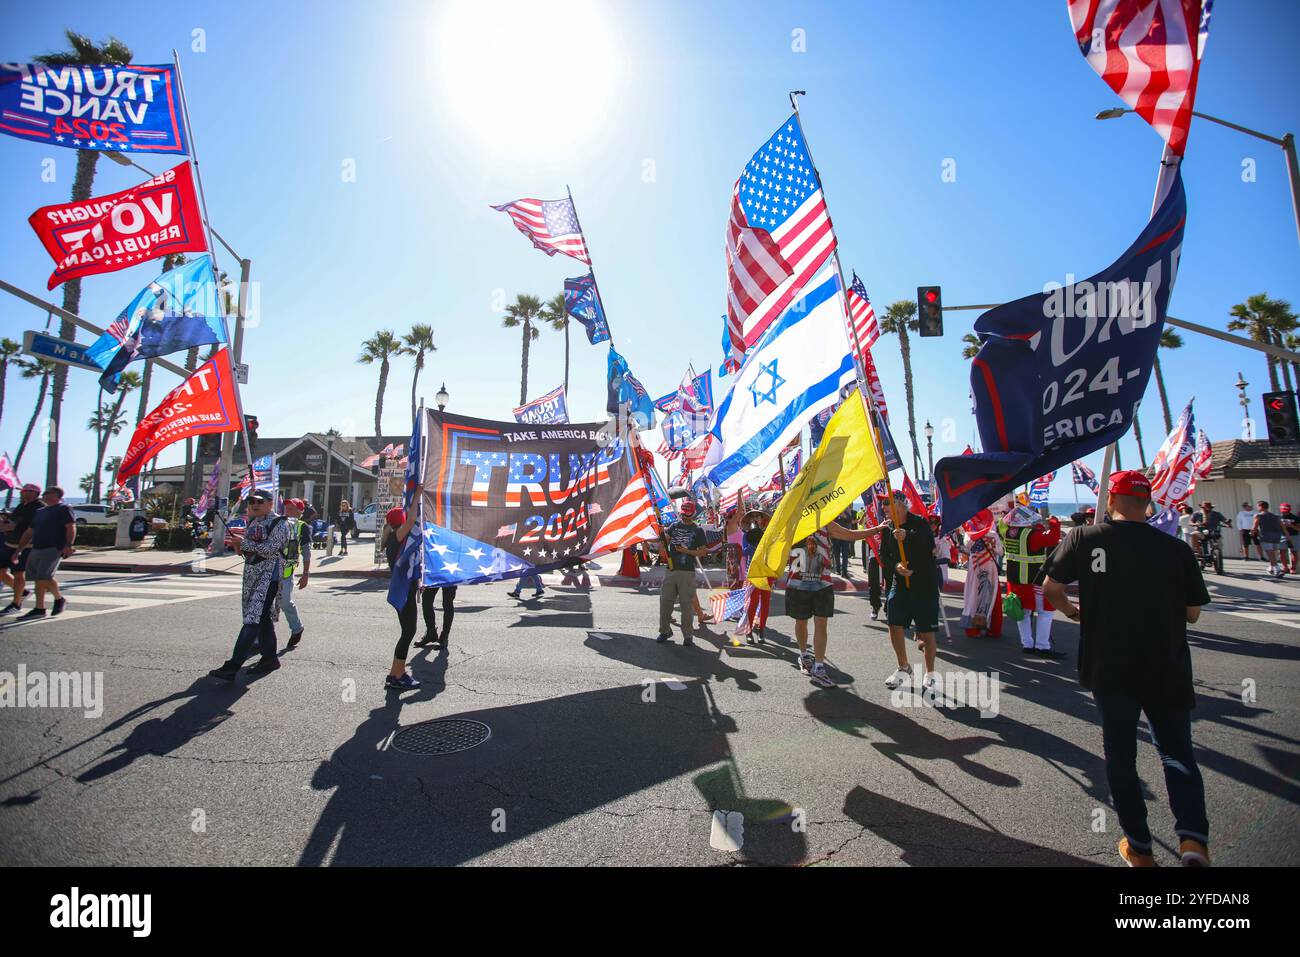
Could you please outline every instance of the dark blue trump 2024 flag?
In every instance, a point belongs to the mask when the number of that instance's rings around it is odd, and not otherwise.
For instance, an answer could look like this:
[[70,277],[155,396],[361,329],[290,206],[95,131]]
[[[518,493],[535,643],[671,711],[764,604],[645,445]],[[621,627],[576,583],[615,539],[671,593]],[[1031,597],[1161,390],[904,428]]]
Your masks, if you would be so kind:
[[1137,240],[1114,264],[1089,279],[1011,302],[984,313],[974,324],[983,346],[972,362],[971,389],[983,450],[981,454],[946,457],[933,468],[943,503],[943,529],[952,530],[1021,485],[1117,440],[1130,426],[1149,379],[1178,266],[1186,214],[1185,195],[1180,173],[1165,199]]

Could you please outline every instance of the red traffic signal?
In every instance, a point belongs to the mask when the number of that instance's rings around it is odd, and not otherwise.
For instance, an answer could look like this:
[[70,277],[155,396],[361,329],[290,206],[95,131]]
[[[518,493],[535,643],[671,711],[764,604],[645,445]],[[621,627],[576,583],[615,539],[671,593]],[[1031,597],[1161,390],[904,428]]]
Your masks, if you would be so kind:
[[1270,444],[1292,444],[1300,442],[1300,419],[1297,415],[1294,391],[1280,391],[1263,394],[1263,399],[1268,437]]
[[943,335],[941,290],[939,286],[919,287],[917,296],[919,335],[923,337],[938,337]]

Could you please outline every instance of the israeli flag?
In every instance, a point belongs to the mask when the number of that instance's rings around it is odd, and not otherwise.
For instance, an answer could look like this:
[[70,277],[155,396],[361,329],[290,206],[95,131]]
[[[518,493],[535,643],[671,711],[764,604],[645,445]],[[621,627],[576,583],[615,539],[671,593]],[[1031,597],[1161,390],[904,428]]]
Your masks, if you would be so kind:
[[769,479],[780,452],[810,419],[837,402],[841,387],[855,380],[855,370],[845,325],[841,287],[833,266],[814,279],[803,297],[791,304],[747,355],[727,397],[719,405],[709,429],[714,439],[707,464],[712,466],[707,476],[725,495],[746,485],[762,485]]

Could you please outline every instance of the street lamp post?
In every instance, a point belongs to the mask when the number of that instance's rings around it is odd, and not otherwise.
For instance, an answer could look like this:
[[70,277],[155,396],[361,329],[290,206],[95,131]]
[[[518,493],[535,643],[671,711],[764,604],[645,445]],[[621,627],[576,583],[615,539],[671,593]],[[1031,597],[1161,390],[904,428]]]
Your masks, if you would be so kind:
[[325,475],[325,490],[322,511],[322,516],[328,523],[330,514],[331,470],[334,438],[331,434],[327,440],[327,455]]
[[1249,384],[1239,370],[1238,379],[1235,385],[1239,392],[1239,403],[1243,409],[1242,436],[1244,441],[1254,441],[1254,424],[1249,415],[1249,400],[1246,391]]
[[928,419],[924,427],[924,432],[927,442],[928,477],[933,481],[933,443],[932,441],[934,430]]
[[440,412],[444,410],[449,401],[449,394],[444,382],[435,397],[436,404]]
[[[1286,158],[1294,216],[1298,237],[1300,237],[1300,162],[1298,162],[1294,135],[1288,132],[1280,138],[1194,110],[1191,115],[1213,123],[1218,124],[1260,139],[1282,148]],[[1118,107],[1101,111],[1095,115],[1098,120],[1112,119],[1135,111],[1131,109]]]

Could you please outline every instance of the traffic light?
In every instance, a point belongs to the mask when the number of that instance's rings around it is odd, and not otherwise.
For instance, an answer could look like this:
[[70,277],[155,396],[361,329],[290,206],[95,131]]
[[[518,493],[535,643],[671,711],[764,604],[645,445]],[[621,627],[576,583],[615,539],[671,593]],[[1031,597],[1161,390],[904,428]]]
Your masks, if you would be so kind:
[[1295,391],[1277,391],[1263,394],[1263,399],[1267,429],[1270,444],[1292,444],[1300,442],[1300,420],[1297,415]]
[[923,286],[918,288],[917,293],[919,332],[920,337],[941,337],[943,333],[941,287],[937,286]]
[[221,438],[220,434],[206,434],[199,437],[198,454],[199,458],[216,458],[220,456]]
[[250,450],[255,450],[258,436],[257,431],[259,424],[258,416],[253,415],[245,415],[245,424],[248,440]]

